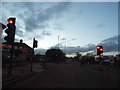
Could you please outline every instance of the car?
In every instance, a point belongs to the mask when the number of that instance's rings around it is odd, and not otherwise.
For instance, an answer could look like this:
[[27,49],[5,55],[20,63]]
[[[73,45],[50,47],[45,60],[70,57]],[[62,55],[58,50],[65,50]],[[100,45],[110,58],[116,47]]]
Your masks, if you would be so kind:
[[[110,63],[110,61],[112,58],[112,57],[108,55],[109,56],[105,55],[107,56],[102,56],[102,58],[103,62]],[[95,56],[95,61],[98,62],[99,62],[99,56]]]
[[106,62],[110,62],[111,58],[108,56],[103,56],[103,61]]

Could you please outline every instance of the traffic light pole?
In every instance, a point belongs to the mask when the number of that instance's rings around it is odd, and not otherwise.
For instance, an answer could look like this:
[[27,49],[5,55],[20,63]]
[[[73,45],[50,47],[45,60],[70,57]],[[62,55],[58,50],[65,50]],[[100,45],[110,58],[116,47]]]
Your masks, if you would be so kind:
[[8,35],[4,38],[7,42],[7,43],[11,45],[10,54],[11,56],[10,57],[8,69],[8,76],[11,76],[12,74],[12,64],[13,58],[14,44],[15,32],[16,28],[15,24],[16,18],[11,18],[7,19],[8,22],[7,26],[7,30],[6,28],[5,33]]
[[38,42],[39,41],[35,40],[35,38],[33,38],[33,51],[32,55],[31,64],[30,71],[32,72],[33,65],[34,53],[34,48],[37,48],[37,44]]
[[31,73],[33,70],[32,71],[33,67],[33,59],[34,53],[34,49],[33,47],[33,51],[31,59],[31,65],[30,69]]
[[34,51],[34,42],[35,38],[33,38],[33,50],[31,60],[31,64],[30,71],[32,72],[33,65],[33,61]]
[[12,74],[12,66],[13,56],[14,44],[12,42],[11,47],[12,45],[11,50],[11,55],[9,65],[9,67],[8,70],[9,68],[8,75],[9,76],[13,75]]

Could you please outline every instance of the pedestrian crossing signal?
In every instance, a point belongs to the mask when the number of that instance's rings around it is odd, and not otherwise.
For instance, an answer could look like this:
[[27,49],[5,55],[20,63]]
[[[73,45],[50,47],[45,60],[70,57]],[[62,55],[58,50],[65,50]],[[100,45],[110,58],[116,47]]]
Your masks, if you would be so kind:
[[37,46],[38,41],[37,40],[36,41],[34,37],[33,44],[33,48],[37,48],[38,44]]

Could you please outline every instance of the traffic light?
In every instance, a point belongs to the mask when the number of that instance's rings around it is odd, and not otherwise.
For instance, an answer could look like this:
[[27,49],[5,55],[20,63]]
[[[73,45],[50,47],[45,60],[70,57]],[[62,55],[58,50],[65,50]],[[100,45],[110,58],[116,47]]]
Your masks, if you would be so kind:
[[34,37],[33,44],[33,48],[35,48],[36,47],[37,49],[37,45],[38,41],[37,40],[36,41]]
[[6,21],[8,21],[7,28],[5,31],[5,33],[8,35],[4,37],[6,38],[3,38],[8,42],[6,43],[10,43],[10,44],[14,42],[15,33],[16,25],[15,27],[15,22],[16,18],[10,18]]
[[0,29],[1,31],[5,29],[6,27],[6,25],[5,25],[0,22]]
[[103,55],[103,47],[101,46],[97,46],[97,55]]

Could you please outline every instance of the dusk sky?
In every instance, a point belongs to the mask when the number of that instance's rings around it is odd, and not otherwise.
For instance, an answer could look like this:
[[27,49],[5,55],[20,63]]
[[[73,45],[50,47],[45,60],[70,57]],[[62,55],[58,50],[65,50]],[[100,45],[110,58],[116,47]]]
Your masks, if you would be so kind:
[[[33,39],[34,37],[38,42],[38,49],[40,48],[44,49],[48,49],[58,44],[58,35],[59,37],[59,42],[63,42],[60,46],[61,48],[65,46],[65,42],[67,42],[67,51],[70,50],[75,49],[72,51],[68,51],[72,53],[73,53],[77,50],[80,52],[95,51],[96,49],[96,45],[103,45],[103,47],[108,47],[104,49],[110,53],[109,48],[111,48],[111,51],[117,51],[117,46],[118,42],[117,37],[118,39],[118,2],[2,2],[2,20],[0,20],[3,24],[7,25],[7,19],[10,17],[16,17],[16,33],[15,40],[16,42],[23,38],[23,42],[27,44],[31,47],[32,47]],[[6,35],[3,31],[3,37]]]

